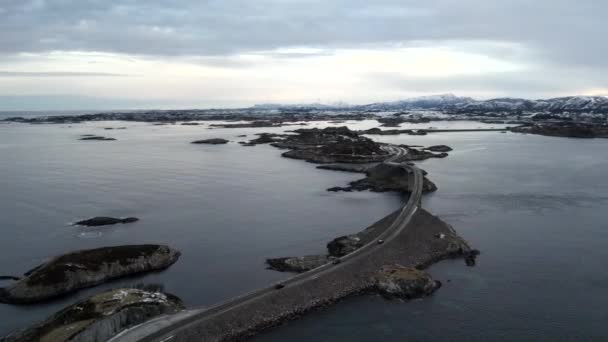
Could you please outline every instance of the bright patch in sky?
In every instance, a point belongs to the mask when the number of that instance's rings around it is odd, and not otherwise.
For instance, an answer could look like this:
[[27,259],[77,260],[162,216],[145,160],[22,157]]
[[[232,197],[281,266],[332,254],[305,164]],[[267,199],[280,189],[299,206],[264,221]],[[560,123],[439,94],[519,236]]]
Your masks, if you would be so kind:
[[376,50],[354,49],[341,49],[326,51],[316,48],[297,47],[257,53],[227,56],[210,60],[192,57],[173,57],[161,59],[150,57],[88,52],[55,52],[36,54],[22,54],[19,58],[5,65],[5,69],[13,72],[12,76],[5,76],[0,84],[0,92],[22,95],[49,94],[93,95],[100,97],[145,99],[149,97],[160,99],[197,103],[196,97],[203,96],[224,102],[233,99],[239,99],[252,104],[258,101],[279,101],[290,102],[315,101],[319,99],[330,101],[334,98],[355,103],[361,103],[389,97],[385,89],[377,90],[362,86],[376,75],[392,75],[409,78],[437,78],[473,74],[520,71],[524,66],[478,54],[439,48],[400,48]]

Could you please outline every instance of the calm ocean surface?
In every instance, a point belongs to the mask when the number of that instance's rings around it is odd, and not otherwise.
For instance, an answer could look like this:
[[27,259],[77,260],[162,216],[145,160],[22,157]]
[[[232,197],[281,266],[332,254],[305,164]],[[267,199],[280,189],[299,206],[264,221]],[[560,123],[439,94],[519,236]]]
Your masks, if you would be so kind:
[[[206,306],[289,276],[264,269],[264,258],[322,253],[326,242],[339,235],[358,231],[399,207],[403,200],[398,194],[356,193],[328,193],[325,188],[343,185],[361,175],[315,169],[313,164],[279,157],[282,151],[269,146],[243,147],[235,143],[260,132],[278,132],[291,129],[207,129],[207,126],[155,126],[145,123],[95,122],[72,125],[0,124],[0,253],[0,275],[21,273],[59,253],[83,248],[136,243],[165,243],[184,252],[180,261],[164,272],[116,281],[47,304],[24,306],[0,305],[0,336],[41,319],[67,305],[102,290],[138,284],[158,284],[182,298],[188,306]],[[567,139],[490,132],[381,137],[380,141],[418,145],[448,144],[455,149],[447,159],[421,162],[440,191],[424,198],[424,206],[451,224],[482,253],[475,268],[467,268],[461,260],[443,261],[429,271],[445,284],[434,296],[408,303],[386,301],[377,297],[353,298],[257,337],[257,341],[339,341],[466,340],[574,340],[607,339],[608,276],[603,271],[608,262],[608,181],[608,141]],[[72,227],[71,221],[96,216],[138,216],[141,222],[96,229]],[[229,145],[208,146],[188,144],[193,140],[215,137],[233,140]],[[115,141],[79,141],[79,134],[98,134],[119,139]],[[486,127],[480,123],[432,122],[435,127]],[[354,128],[377,127],[375,120],[349,124]],[[126,126],[126,131],[102,129]]]

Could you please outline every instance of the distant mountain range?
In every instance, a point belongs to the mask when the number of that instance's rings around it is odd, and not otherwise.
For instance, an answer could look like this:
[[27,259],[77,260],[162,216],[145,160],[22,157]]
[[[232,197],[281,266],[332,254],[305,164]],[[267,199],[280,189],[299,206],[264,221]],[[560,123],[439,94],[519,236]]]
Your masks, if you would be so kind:
[[276,105],[269,104],[253,106],[254,108],[265,109],[301,109],[305,108],[316,109],[351,109],[377,111],[430,110],[438,110],[456,113],[485,113],[508,112],[536,112],[559,113],[569,112],[578,113],[599,113],[604,114],[608,113],[608,97],[600,96],[573,96],[549,99],[530,100],[517,98],[501,98],[486,100],[476,100],[469,97],[461,97],[450,94],[444,94],[411,98],[399,101],[374,103],[365,105],[356,105],[352,106],[344,105],[337,106],[320,104]]

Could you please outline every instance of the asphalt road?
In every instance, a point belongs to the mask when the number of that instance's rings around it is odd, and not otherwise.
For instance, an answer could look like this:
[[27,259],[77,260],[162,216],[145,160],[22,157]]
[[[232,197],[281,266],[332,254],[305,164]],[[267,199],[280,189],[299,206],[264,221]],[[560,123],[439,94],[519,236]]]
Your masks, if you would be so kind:
[[[144,324],[124,332],[109,341],[114,342],[134,341],[141,342],[172,342],[174,334],[179,331],[218,315],[237,310],[242,306],[262,298],[285,287],[294,287],[328,274],[355,262],[377,249],[382,248],[388,242],[396,238],[408,224],[418,208],[422,194],[423,184],[423,172],[414,166],[402,164],[402,167],[406,169],[414,178],[413,190],[407,202],[402,208],[399,214],[391,225],[373,241],[345,256],[341,257],[339,263],[330,263],[307,272],[296,275],[286,280],[229,300],[206,309],[194,311],[190,314],[178,316],[171,318],[171,316],[155,320],[148,324]],[[399,146],[387,145],[383,148],[392,155],[385,162],[393,163],[408,152]]]

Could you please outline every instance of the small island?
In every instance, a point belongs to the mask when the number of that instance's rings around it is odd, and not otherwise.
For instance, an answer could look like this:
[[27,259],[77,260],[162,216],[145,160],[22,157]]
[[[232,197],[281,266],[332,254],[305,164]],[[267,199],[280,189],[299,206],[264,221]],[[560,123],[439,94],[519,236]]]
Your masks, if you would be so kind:
[[6,287],[0,289],[0,303],[21,304],[39,302],[70,293],[82,288],[90,287],[114,279],[135,274],[165,269],[177,261],[181,254],[180,252],[163,245],[123,245],[125,246],[106,247],[72,252],[57,257],[46,263],[41,265],[26,273],[24,278]]
[[131,223],[139,221],[139,219],[135,217],[120,218],[106,217],[95,217],[93,218],[76,222],[75,225],[91,227],[120,224],[118,223],[124,224]]
[[192,144],[209,144],[214,145],[223,144],[227,144],[229,141],[225,139],[217,138],[211,138],[213,139],[208,139],[193,141]]

